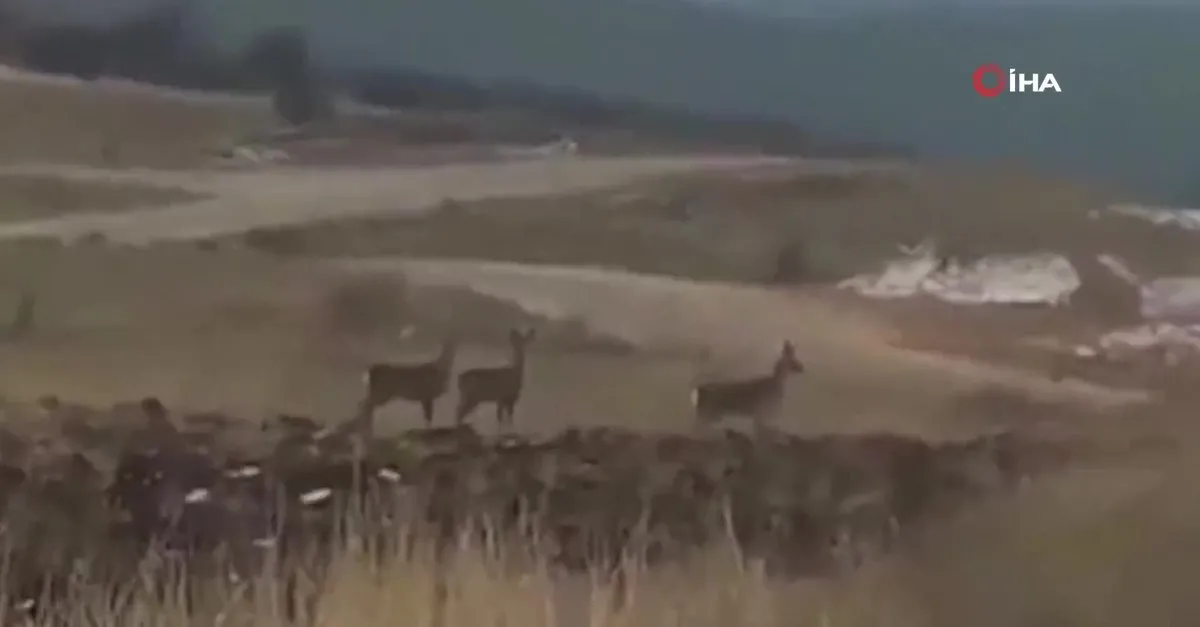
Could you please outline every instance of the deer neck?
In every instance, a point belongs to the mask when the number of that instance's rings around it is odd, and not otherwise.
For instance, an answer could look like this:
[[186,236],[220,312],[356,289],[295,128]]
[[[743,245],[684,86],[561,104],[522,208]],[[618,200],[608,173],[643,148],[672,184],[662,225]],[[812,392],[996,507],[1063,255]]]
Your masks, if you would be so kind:
[[522,377],[525,364],[525,351],[524,347],[514,347],[510,359],[510,367],[517,377]]
[[772,380],[777,384],[782,384],[786,379],[790,372],[787,363],[780,361],[776,363],[772,372]]
[[438,367],[440,371],[448,372],[452,369],[454,357],[454,350],[446,348],[439,355],[436,361]]

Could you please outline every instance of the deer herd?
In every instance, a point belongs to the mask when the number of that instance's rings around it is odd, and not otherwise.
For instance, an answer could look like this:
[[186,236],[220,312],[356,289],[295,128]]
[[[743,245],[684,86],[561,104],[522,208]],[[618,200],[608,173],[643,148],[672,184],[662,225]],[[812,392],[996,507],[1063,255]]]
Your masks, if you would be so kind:
[[[760,428],[768,418],[773,418],[781,411],[786,379],[791,374],[805,372],[804,364],[796,357],[793,342],[785,341],[771,371],[765,375],[743,379],[721,380],[697,384],[691,391],[691,401],[697,426],[711,425],[728,416],[749,417]],[[369,423],[376,410],[398,399],[419,404],[427,428],[433,426],[437,401],[449,391],[458,343],[452,339],[443,341],[439,354],[430,361],[411,363],[374,363],[364,373],[365,394],[361,406],[361,418]],[[535,335],[533,330],[511,329],[508,335],[510,352],[508,364],[498,366],[473,368],[462,371],[457,378],[458,401],[455,413],[455,424],[460,426],[471,413],[482,405],[494,405],[497,424],[500,429],[512,428],[515,409],[521,397],[525,379],[526,352]]]

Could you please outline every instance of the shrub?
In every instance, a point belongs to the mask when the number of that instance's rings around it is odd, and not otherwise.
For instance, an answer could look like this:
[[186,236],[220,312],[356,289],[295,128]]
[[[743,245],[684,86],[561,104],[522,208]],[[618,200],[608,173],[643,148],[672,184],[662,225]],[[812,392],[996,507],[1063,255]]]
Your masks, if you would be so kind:
[[306,39],[300,29],[280,27],[268,31],[255,40],[248,54],[248,62],[260,72],[274,89],[272,102],[277,114],[288,123],[297,126],[308,124],[329,113],[329,105],[312,66]]
[[327,328],[338,332],[367,335],[397,328],[410,317],[409,292],[407,284],[399,277],[359,277],[336,285],[325,297],[322,304],[323,315]]
[[812,279],[810,266],[806,248],[798,238],[790,238],[782,243],[777,250],[768,279],[769,284],[792,284],[801,283]]

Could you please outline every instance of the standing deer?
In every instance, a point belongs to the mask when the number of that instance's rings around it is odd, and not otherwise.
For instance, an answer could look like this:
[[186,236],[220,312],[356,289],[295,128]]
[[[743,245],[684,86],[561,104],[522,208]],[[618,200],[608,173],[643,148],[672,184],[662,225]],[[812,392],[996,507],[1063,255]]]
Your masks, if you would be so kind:
[[485,403],[495,403],[497,424],[501,428],[511,425],[513,412],[520,397],[523,385],[526,351],[535,334],[532,328],[522,333],[514,329],[509,332],[511,351],[509,364],[505,366],[486,368],[477,368],[464,371],[458,376],[458,386],[459,398],[456,419],[459,424],[478,406]]
[[804,365],[796,358],[793,343],[785,341],[771,373],[760,377],[741,380],[709,382],[697,385],[693,390],[691,398],[697,422],[702,423],[716,422],[726,415],[751,416],[759,426],[766,414],[775,414],[781,409],[785,380],[790,373],[804,373]]
[[376,409],[396,399],[402,399],[419,403],[423,412],[423,417],[427,427],[432,426],[436,401],[446,392],[458,344],[452,340],[445,340],[438,356],[432,361],[413,364],[377,363],[370,366],[364,375],[366,394],[363,403],[363,420],[368,422]]

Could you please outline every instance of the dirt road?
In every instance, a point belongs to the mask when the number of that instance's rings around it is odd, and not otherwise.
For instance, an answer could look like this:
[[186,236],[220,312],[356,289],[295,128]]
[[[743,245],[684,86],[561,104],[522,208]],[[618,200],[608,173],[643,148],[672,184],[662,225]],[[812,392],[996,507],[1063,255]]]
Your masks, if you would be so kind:
[[[166,240],[190,240],[243,232],[256,228],[290,225],[356,216],[427,210],[448,199],[466,201],[492,197],[552,195],[622,185],[644,178],[678,173],[749,168],[787,164],[785,160],[766,158],[693,156],[689,157],[602,158],[584,157],[464,164],[411,168],[343,169],[288,168],[247,172],[170,172],[143,170],[114,171],[62,166],[27,166],[0,168],[0,174],[49,174],[74,179],[127,181],[180,188],[210,196],[205,200],[162,208],[103,214],[78,213],[50,219],[7,224],[0,228],[0,239],[35,236],[71,239],[100,232],[110,241],[137,244]],[[813,169],[841,166],[814,162]]]

